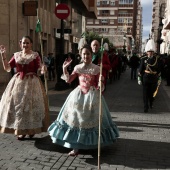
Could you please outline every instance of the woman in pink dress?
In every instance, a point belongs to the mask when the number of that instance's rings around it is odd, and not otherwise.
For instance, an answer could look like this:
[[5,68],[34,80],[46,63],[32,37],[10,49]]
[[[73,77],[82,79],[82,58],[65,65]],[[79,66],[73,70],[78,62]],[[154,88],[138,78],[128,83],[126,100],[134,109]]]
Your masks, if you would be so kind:
[[21,47],[22,51],[16,52],[8,63],[6,56],[6,48],[1,44],[0,49],[4,69],[8,72],[15,67],[17,72],[12,78],[9,82],[2,96],[0,103],[0,133],[13,133],[17,136],[18,140],[23,140],[27,134],[31,138],[37,133],[47,130],[49,117],[48,112],[48,108],[47,97],[43,86],[38,76],[45,73],[46,69],[44,65],[41,64],[41,60],[37,52],[32,51],[32,39],[28,36],[24,36],[21,41]]
[[[50,126],[48,129],[50,135],[53,142],[62,146],[69,148],[74,148],[69,154],[70,156],[74,156],[78,154],[78,149],[94,149],[98,147],[98,135],[99,128],[98,130],[99,122],[99,99],[100,95],[99,90],[99,81],[103,81],[100,76],[100,67],[92,63],[92,50],[90,46],[86,45],[81,50],[82,63],[75,66],[73,71],[70,76],[67,70],[68,66],[71,64],[72,60],[68,58],[63,64],[63,74],[62,78],[68,83],[71,83],[77,76],[79,79],[79,85],[70,93],[61,109],[57,118]],[[118,129],[116,125],[113,121],[106,103],[103,96],[102,99],[102,110],[103,112],[102,119],[101,146],[110,145],[116,140],[119,135]]]

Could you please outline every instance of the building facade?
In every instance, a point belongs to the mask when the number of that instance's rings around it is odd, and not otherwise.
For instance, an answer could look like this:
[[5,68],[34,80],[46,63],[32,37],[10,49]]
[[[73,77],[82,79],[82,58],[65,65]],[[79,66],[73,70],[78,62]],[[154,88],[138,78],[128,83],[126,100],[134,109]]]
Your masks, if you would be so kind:
[[162,45],[164,44],[164,40],[162,40],[166,37],[164,36],[168,30],[163,28],[163,20],[166,16],[165,15],[165,11],[167,2],[166,1],[168,0],[153,0],[152,17],[152,21],[151,36],[154,40],[156,49],[156,51],[159,55],[159,53],[163,53],[165,52],[161,51],[161,43]]
[[140,0],[97,0],[97,19],[87,18],[86,21],[86,31],[90,31],[99,33],[99,34],[109,38],[109,39],[113,44],[116,48],[121,49],[125,47],[127,51],[132,52],[130,51],[135,50],[138,52],[142,51],[141,50],[142,44],[142,9],[141,5]]
[[[85,17],[91,17],[96,18],[96,0],[50,0],[32,0],[34,1],[26,0],[5,0],[0,0],[0,44],[5,45],[7,52],[7,57],[9,61],[13,53],[20,50],[19,41],[24,35],[29,35],[33,40],[33,51],[40,51],[40,39],[39,34],[35,31],[38,17],[40,20],[42,29],[41,33],[43,50],[43,55],[46,56],[50,51],[57,57],[60,52],[61,46],[60,39],[61,41],[60,33],[57,33],[57,29],[61,29],[61,19],[57,18],[54,12],[55,8],[58,4],[63,3],[67,4],[70,10],[69,16],[63,20],[64,24],[64,29],[71,29],[72,33],[64,33],[64,53],[72,52],[76,52],[79,40],[83,31],[85,30]],[[0,83],[8,82],[11,77],[11,75],[3,70],[2,63],[0,59]],[[55,59],[58,60],[58,58]]]

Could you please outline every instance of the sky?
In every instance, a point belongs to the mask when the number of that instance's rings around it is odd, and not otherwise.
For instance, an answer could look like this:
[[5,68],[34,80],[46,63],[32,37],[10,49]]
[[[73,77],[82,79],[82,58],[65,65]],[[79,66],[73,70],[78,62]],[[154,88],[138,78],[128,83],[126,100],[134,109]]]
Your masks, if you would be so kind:
[[152,8],[153,0],[141,0],[141,4],[143,9],[142,15],[143,19],[142,23],[143,25],[143,31],[142,40],[144,41],[149,38],[149,34],[151,29],[152,17]]

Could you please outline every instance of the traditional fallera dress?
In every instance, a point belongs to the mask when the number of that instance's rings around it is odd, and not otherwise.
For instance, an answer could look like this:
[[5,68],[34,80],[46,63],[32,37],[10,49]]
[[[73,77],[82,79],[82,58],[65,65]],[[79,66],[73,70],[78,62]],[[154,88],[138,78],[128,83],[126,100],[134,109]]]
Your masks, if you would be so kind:
[[5,90],[2,96],[0,103],[0,133],[13,133],[16,135],[28,134],[29,135],[39,133],[47,130],[49,118],[48,110],[48,106],[47,99],[43,85],[39,77],[38,76],[38,72],[40,72],[41,60],[37,53],[32,51],[31,54],[24,56],[21,50],[20,52],[14,53],[14,55],[9,62],[9,64],[12,68],[16,67],[17,73],[12,77]]
[[[94,149],[98,147],[99,115],[99,100],[100,94],[98,88],[99,75],[100,67],[92,63],[88,65],[83,64],[76,65],[71,75],[62,75],[63,79],[68,83],[72,82],[78,75],[79,81],[79,85],[70,93],[61,109],[57,118],[50,126],[48,130],[52,140],[52,142],[63,146],[68,148],[83,149]],[[103,114],[102,119],[101,146],[109,145],[113,143],[119,136],[118,129],[116,125],[112,120],[108,107],[105,101],[104,97],[102,97],[102,108]]]

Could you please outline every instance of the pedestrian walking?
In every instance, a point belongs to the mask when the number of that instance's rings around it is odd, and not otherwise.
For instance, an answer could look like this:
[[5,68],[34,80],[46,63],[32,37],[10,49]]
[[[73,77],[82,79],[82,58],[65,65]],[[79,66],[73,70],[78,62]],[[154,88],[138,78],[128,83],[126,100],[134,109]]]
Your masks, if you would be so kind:
[[[95,65],[100,65],[101,61],[101,55],[100,48],[100,44],[97,40],[93,40],[91,43],[91,47],[93,52],[92,57],[92,63],[97,64]],[[108,53],[105,51],[107,50],[105,50],[102,57],[102,66],[103,64],[102,70],[102,74],[104,78],[104,83],[106,89],[106,84],[109,70],[111,70],[111,65],[109,60]]]
[[[52,123],[48,129],[50,135],[53,142],[54,143],[61,145],[68,148],[74,148],[68,155],[72,156],[76,156],[80,149],[93,149],[98,148],[99,123],[99,99],[100,95],[99,90],[99,81],[103,81],[102,77],[100,77],[100,67],[92,63],[92,50],[89,45],[85,45],[81,50],[82,63],[75,66],[73,71],[70,76],[67,69],[73,60],[67,59],[63,64],[63,79],[68,83],[72,82],[77,76],[79,79],[79,85],[70,93],[62,107],[57,118],[57,120]],[[105,101],[104,97],[102,97],[102,109],[103,113],[102,120],[102,132],[101,134],[102,138],[101,142],[101,146],[111,145],[116,140],[119,135],[118,129],[116,125],[112,120],[108,107]],[[102,89],[104,89],[102,82]]]
[[147,43],[145,49],[147,55],[141,59],[141,62],[139,67],[138,78],[138,83],[139,85],[143,84],[143,95],[144,107],[144,111],[145,113],[148,112],[149,106],[151,110],[153,106],[154,96],[154,92],[156,92],[157,87],[160,85],[161,81],[161,64],[159,60],[159,56],[154,55],[155,49],[155,45],[153,39],[150,39]]
[[136,53],[133,53],[133,54],[129,61],[129,65],[131,69],[131,81],[133,79],[137,79],[137,70],[139,66],[140,62],[140,58],[138,57]]
[[112,48],[111,50],[110,48],[109,55],[109,59],[111,66],[111,70],[109,72],[109,78],[111,84],[112,82],[112,81],[117,79],[117,72],[118,60],[118,56],[116,54],[116,50]]
[[48,112],[48,106],[47,99],[43,85],[39,77],[38,76],[46,72],[45,66],[41,64],[41,60],[37,52],[32,51],[32,39],[28,36],[24,36],[21,41],[22,51],[16,52],[8,63],[6,56],[6,49],[2,44],[0,48],[1,53],[2,61],[4,68],[9,73],[11,69],[15,67],[17,72],[12,78],[9,82],[2,96],[0,103],[0,133],[12,133],[16,135],[18,140],[23,140],[27,135],[31,138],[36,134],[47,130],[49,117]]
[[47,58],[49,63],[48,64],[48,68],[47,66],[48,72],[48,76],[50,82],[51,80],[54,81],[55,77],[55,61],[53,55],[53,53],[49,53]]

